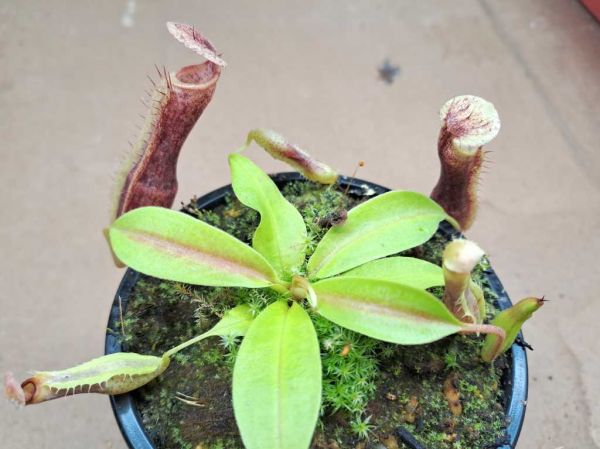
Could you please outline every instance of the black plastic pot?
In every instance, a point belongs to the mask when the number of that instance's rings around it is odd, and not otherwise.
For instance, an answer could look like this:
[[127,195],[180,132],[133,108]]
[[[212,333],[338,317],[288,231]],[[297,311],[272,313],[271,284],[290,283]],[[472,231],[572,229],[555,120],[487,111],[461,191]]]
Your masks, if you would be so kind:
[[[507,400],[506,411],[509,421],[507,432],[507,441],[499,443],[498,449],[514,449],[516,445],[525,415],[528,387],[528,374],[526,353],[522,345],[515,343],[510,350],[509,366],[503,379],[503,386]],[[110,396],[111,404],[120,429],[130,449],[151,449],[155,448],[145,431],[132,394]],[[111,309],[105,343],[105,354],[121,352],[122,348],[119,340],[120,326],[120,315],[126,308],[132,290],[139,276],[138,272],[128,269],[120,284]],[[344,187],[349,186],[349,194],[357,196],[370,197],[389,191],[385,187],[355,178],[342,177],[340,183]],[[197,206],[202,209],[211,209],[223,203],[226,194],[232,192],[231,185],[227,185],[203,196],[197,200]],[[493,270],[489,269],[486,273],[490,286],[498,296],[497,304],[500,309],[509,308],[512,304],[499,279]],[[280,188],[289,182],[304,179],[297,173],[281,173],[270,176]],[[400,427],[396,433],[403,442],[414,449],[423,449],[410,434]],[[449,239],[456,233],[451,227],[442,225],[440,231],[447,235]],[[517,341],[523,341],[520,333]]]

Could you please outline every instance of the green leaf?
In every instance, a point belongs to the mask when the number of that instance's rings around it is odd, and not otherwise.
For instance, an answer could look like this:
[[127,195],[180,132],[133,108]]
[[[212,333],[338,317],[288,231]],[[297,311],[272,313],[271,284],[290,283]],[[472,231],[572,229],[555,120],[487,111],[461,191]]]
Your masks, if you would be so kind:
[[384,280],[394,282],[421,289],[426,289],[431,287],[444,285],[444,278],[442,268],[424,260],[408,257],[390,257],[372,261],[351,270],[343,274],[344,277],[355,277]]
[[249,305],[243,304],[235,307],[227,311],[219,322],[213,328],[202,334],[186,341],[171,349],[164,353],[164,356],[170,357],[174,354],[210,336],[244,336],[249,328],[253,321],[253,316]]
[[298,210],[284,198],[271,178],[249,159],[239,154],[230,154],[229,159],[233,189],[239,201],[260,213],[261,221],[253,237],[253,247],[268,260],[280,276],[287,276],[296,272],[305,259],[307,240],[307,233],[304,221]]
[[255,250],[228,234],[216,228],[185,214],[158,207],[142,207],[131,211],[118,218],[109,229],[109,238],[114,252],[118,259],[139,272],[162,279],[207,286],[231,286],[257,288],[270,286],[279,282],[273,269],[265,259]]
[[444,304],[432,295],[425,291],[393,282],[378,280],[344,277],[338,277],[317,282],[313,287],[317,297],[317,312],[334,323],[356,332],[384,341],[408,345],[429,343],[462,330],[464,325],[448,311]]
[[250,306],[247,304],[241,304],[227,311],[222,318],[213,328],[206,332],[206,335],[231,336],[244,336],[252,323],[254,318],[253,317]]
[[309,278],[316,279],[326,278],[379,258],[394,254],[426,242],[436,231],[440,222],[448,217],[438,204],[422,194],[405,191],[393,191],[385,193],[357,206],[348,213],[348,217],[343,225],[333,227],[325,234],[308,263]]
[[290,309],[286,302],[279,301],[266,308],[254,321],[240,347],[233,373],[233,404],[236,420],[246,449],[307,449],[310,444],[320,409],[322,380],[319,343],[312,322],[303,308],[294,302]]

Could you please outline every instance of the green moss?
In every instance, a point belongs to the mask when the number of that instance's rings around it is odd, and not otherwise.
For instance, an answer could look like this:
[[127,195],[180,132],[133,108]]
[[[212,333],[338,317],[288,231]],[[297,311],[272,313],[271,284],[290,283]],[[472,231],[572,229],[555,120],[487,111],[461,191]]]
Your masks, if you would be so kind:
[[368,402],[372,398],[376,388],[375,381],[378,370],[376,352],[379,342],[343,328],[315,314],[313,320],[321,344],[323,375],[323,394],[322,415],[343,411],[351,415],[354,420],[360,420]]
[[[398,346],[377,341],[342,328],[316,314],[310,313],[321,343],[323,374],[323,405],[313,447],[324,449],[368,447],[363,443],[368,436],[371,445],[387,442],[399,424],[409,429],[424,446],[431,449],[481,448],[489,446],[502,437],[505,428],[500,380],[504,358],[492,365],[481,362],[478,354],[483,340],[475,337],[454,336],[426,346]],[[178,353],[167,372],[135,394],[147,432],[159,448],[242,449],[231,405],[231,375],[240,340],[211,338]],[[277,298],[277,294],[268,290],[199,287],[163,281],[141,276],[132,293],[123,323],[125,348],[136,352],[158,354],[210,328],[229,308],[242,303],[249,303],[255,316]],[[291,182],[281,191],[299,210],[305,219],[310,243],[307,258],[330,225],[331,212],[353,208],[359,201],[336,189],[307,182]],[[211,211],[198,210],[193,204],[185,208],[189,213],[249,243],[258,222],[258,215],[228,194],[224,204]],[[404,253],[440,264],[445,237],[437,235],[426,244]],[[441,388],[448,376],[455,376],[462,403],[462,415],[452,415]],[[484,280],[485,260],[474,273],[474,279],[482,285],[491,307],[494,298]],[[444,289],[435,287],[431,292],[441,299]]]

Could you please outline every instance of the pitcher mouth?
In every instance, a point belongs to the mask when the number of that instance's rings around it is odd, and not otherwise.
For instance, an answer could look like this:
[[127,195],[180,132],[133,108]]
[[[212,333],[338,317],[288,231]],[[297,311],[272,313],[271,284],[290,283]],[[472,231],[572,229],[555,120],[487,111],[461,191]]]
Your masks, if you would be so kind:
[[226,63],[217,52],[216,49],[209,40],[197,31],[193,26],[181,23],[167,22],[167,28],[171,35],[186,47],[207,60],[207,61],[201,64],[192,65],[181,68],[174,76],[176,86],[180,83],[179,87],[188,88],[196,88],[205,89],[216,82],[220,74],[221,67],[226,67]]
[[440,118],[444,127],[450,134],[455,147],[457,150],[467,155],[472,155],[482,146],[487,144],[495,138],[500,129],[500,120],[497,112],[493,104],[479,97],[471,95],[463,95],[451,99],[444,104],[440,111]]
[[21,384],[21,388],[23,389],[25,402],[26,405],[34,402],[34,399],[37,391],[37,387],[35,383],[32,379],[28,379]]
[[198,89],[202,90],[207,88],[216,83],[220,74],[220,67],[210,61],[203,62],[205,63],[186,66],[177,71],[172,78],[173,85],[179,87],[187,89]]

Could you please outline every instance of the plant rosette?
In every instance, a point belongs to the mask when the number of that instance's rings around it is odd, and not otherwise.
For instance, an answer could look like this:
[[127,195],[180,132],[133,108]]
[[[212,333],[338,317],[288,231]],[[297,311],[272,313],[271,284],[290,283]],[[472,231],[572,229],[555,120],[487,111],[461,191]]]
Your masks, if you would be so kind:
[[[525,350],[520,344],[514,344],[508,355],[508,365],[503,369],[502,382],[502,401],[507,424],[505,439],[500,441],[499,447],[506,448],[515,446],[523,422],[527,393],[527,367]],[[156,445],[145,429],[144,420],[140,415],[139,407],[140,397],[135,394],[112,396],[111,401],[118,423],[125,438],[131,448],[146,449],[161,447]],[[140,276],[137,272],[129,270],[123,279],[115,298],[111,311],[106,342],[106,354],[122,351],[122,318],[132,297]],[[239,204],[226,206],[227,200],[234,196],[230,185],[196,199],[191,210],[213,210],[227,207],[226,214],[242,219]],[[387,188],[361,180],[351,178],[341,177],[336,190],[340,192],[347,192],[349,197],[362,201],[387,192]],[[508,309],[512,304],[491,267],[487,266],[482,274],[498,309]],[[411,433],[403,419],[389,425],[396,429],[387,439],[394,438],[398,443],[403,442],[407,447],[418,448],[426,447],[419,443],[419,435]],[[303,178],[296,173],[286,173],[272,176],[276,185],[282,188],[291,183],[301,183]],[[437,233],[446,241],[456,238],[459,233],[446,224]],[[432,377],[445,377],[453,371],[445,369],[440,374],[436,374]],[[419,281],[422,287],[437,283],[434,281],[426,282],[423,278]],[[374,398],[385,404],[387,398]],[[197,388],[201,391],[205,390],[200,382]],[[311,222],[318,222],[319,218],[311,217]],[[442,395],[442,380],[438,384]],[[327,209],[322,211],[320,215],[327,215]],[[353,435],[359,445],[361,439]],[[150,386],[144,388],[153,388],[158,391],[158,387]],[[352,434],[350,427],[346,433]],[[395,258],[386,258],[393,262]],[[205,444],[200,447],[212,447]],[[242,235],[248,232],[240,231]],[[187,407],[194,407],[189,403]],[[186,407],[185,402],[181,407]],[[217,396],[224,394],[220,392]],[[174,395],[171,399],[175,401]]]
[[[527,297],[512,306],[494,274],[490,271],[482,249],[457,231],[471,227],[477,210],[476,189],[487,145],[500,130],[499,116],[491,103],[471,95],[456,96],[442,106],[438,151],[441,166],[440,177],[430,196],[411,191],[389,190],[366,183],[365,191],[277,133],[262,128],[250,131],[242,148],[229,155],[231,189],[237,205],[220,217],[193,206],[179,212],[170,209],[177,190],[177,157],[188,134],[212,98],[221,70],[226,64],[212,44],[189,24],[167,23],[170,34],[207,61],[168,74],[164,69],[153,84],[147,121],[117,183],[113,218],[105,232],[116,266],[126,266],[160,283],[149,295],[158,304],[163,286],[182,298],[193,299],[198,309],[185,319],[163,326],[176,337],[141,351],[113,352],[65,370],[36,372],[20,383],[9,372],[5,378],[5,396],[22,406],[82,393],[126,394],[150,383],[162,382],[191,360],[197,367],[222,365],[225,369],[211,378],[230,382],[222,390],[231,392],[219,405],[230,410],[239,444],[215,441],[207,449],[243,447],[247,449],[302,449],[407,444],[417,447],[408,430],[419,436],[431,415],[440,412],[438,427],[429,430],[427,444],[447,448],[464,448],[461,431],[474,441],[491,430],[483,425],[499,401],[485,402],[498,388],[505,353],[512,348],[506,373],[509,444],[514,445],[522,422],[526,391],[525,357],[521,347],[513,345],[524,322],[545,303],[543,298]],[[305,180],[278,185],[243,153],[253,143],[298,171]],[[189,407],[203,408],[201,389],[194,393],[176,390],[168,393]],[[142,320],[143,340],[152,341],[163,332],[158,320]],[[426,372],[440,372],[440,359],[445,377],[439,388],[428,398]],[[383,420],[371,400],[381,394],[398,406],[385,408],[388,418]],[[402,376],[421,390],[421,396],[409,395],[393,382]],[[117,296],[130,302],[119,310],[119,329],[124,332],[132,302],[125,293]],[[228,188],[212,193],[202,207],[214,207]],[[458,230],[440,241],[438,230],[443,221]],[[131,443],[130,432],[139,421],[120,419],[121,428]],[[311,188],[283,194],[278,187],[303,186]],[[197,333],[189,325],[195,312],[202,325]],[[135,278],[131,269],[126,275],[120,294]],[[473,407],[482,413],[479,421],[468,420]],[[172,296],[166,306],[175,310],[181,305]],[[201,349],[216,342],[222,352]],[[341,417],[333,432],[329,416]],[[353,434],[351,442],[343,435],[346,428]],[[395,360],[404,358],[404,364],[394,366]],[[473,377],[488,381],[480,385]]]

